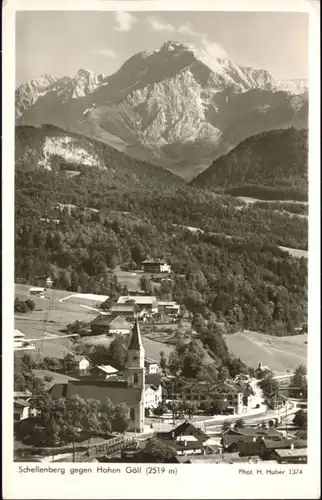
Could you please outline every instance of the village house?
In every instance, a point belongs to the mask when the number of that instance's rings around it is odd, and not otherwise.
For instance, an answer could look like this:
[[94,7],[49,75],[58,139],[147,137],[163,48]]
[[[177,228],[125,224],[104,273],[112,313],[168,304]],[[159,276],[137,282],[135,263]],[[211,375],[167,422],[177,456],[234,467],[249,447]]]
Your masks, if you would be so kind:
[[127,335],[130,333],[132,326],[122,315],[115,316],[105,315],[98,315],[91,323],[90,327],[93,335],[100,335],[104,334],[112,336],[118,334]]
[[153,384],[145,382],[145,408],[150,409],[156,408],[162,401],[162,387],[160,382],[157,386]]
[[121,303],[123,304],[118,304],[112,305],[109,312],[113,317],[122,316],[126,318],[134,318],[135,316],[135,304],[129,303]]
[[265,460],[276,460],[277,458],[276,452],[282,450],[307,449],[307,440],[301,439],[282,439],[277,441],[275,440],[263,438],[261,442],[261,457]]
[[28,401],[22,399],[16,398],[18,399],[14,399],[14,424],[15,424],[29,417],[30,409],[30,405]]
[[158,363],[154,359],[147,357],[146,357],[144,361],[145,365],[145,369],[147,374],[155,374],[159,372],[159,367]]
[[192,382],[184,379],[174,380],[169,389],[169,399],[180,399],[200,405],[201,403],[205,404],[222,403],[226,404],[229,411],[233,414],[239,414],[243,411],[244,399],[243,389],[238,385],[233,383],[223,382],[212,385],[206,382]]
[[157,432],[156,437],[162,442],[168,446],[174,448],[178,456],[195,454],[199,455],[202,454],[218,452],[220,447],[212,442],[212,439],[200,429],[196,427],[187,420],[175,428],[167,432]]
[[276,459],[277,462],[281,464],[298,464],[298,463],[302,464],[306,464],[307,462],[307,448],[292,448],[288,449],[277,449],[273,455]]
[[32,395],[32,393],[28,390],[24,391],[14,391],[14,423],[16,423],[29,417],[30,415],[30,406],[29,401]]
[[136,295],[131,296],[127,295],[129,296],[123,296],[119,297],[117,304],[121,304],[122,305],[130,303],[134,303],[136,307],[136,308],[139,312],[143,311],[153,313],[158,313],[158,304],[155,296],[144,296]]
[[62,359],[63,370],[65,374],[68,374],[86,375],[89,371],[92,365],[91,360],[87,356],[75,354],[75,353],[70,352]]
[[158,304],[158,312],[161,314],[169,315],[174,316],[178,316],[180,312],[180,305],[173,301],[159,301]]
[[111,381],[111,377],[116,377],[119,372],[118,370],[110,365],[97,365],[92,368],[90,372],[91,376],[96,378],[108,380],[109,378]]
[[215,384],[210,388],[209,392],[212,397],[212,401],[220,403],[227,403],[228,407],[232,408],[235,414],[241,414],[243,410],[244,404],[244,394],[242,388],[237,384],[225,382],[220,382],[222,383]]
[[143,271],[147,273],[170,273],[171,271],[171,267],[165,260],[161,259],[154,259],[156,260],[150,259],[146,260],[142,262],[143,267]]
[[23,347],[25,340],[25,335],[19,330],[15,329],[14,332],[14,349],[18,349]]

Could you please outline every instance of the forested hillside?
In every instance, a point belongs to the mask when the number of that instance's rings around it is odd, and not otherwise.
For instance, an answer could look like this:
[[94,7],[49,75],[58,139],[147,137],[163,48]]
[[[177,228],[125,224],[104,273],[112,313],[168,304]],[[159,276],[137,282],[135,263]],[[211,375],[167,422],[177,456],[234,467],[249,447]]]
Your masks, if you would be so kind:
[[[160,295],[176,300],[193,313],[200,313],[207,317],[215,317],[235,325],[277,334],[294,333],[294,327],[306,319],[307,283],[307,259],[296,259],[279,249],[277,245],[307,248],[307,221],[258,207],[240,207],[234,198],[227,196],[221,197],[191,188],[170,186],[161,190],[157,182],[154,188],[132,189],[128,186],[117,190],[111,184],[109,174],[96,168],[89,168],[76,177],[68,177],[43,169],[29,169],[18,165],[16,171],[16,242],[15,265],[16,278],[23,278],[31,282],[36,276],[48,274],[54,278],[54,287],[100,293],[110,289],[111,271],[118,265],[138,267],[146,257],[164,257],[170,260],[174,272],[172,284],[162,284]],[[193,232],[181,226],[199,227],[203,232]],[[57,203],[68,204],[63,210]]]
[[206,170],[190,182],[194,186],[206,188],[215,191],[223,191],[235,195],[256,197],[262,199],[284,199],[307,200],[308,194],[308,135],[307,130],[297,130],[293,128],[286,130],[274,130],[256,135],[244,141],[226,155],[219,158]]
[[52,170],[63,176],[79,175],[93,169],[98,191],[100,188],[100,174],[97,169],[104,173],[104,188],[124,188],[137,189],[158,187],[158,189],[168,189],[185,184],[183,180],[166,170],[142,161],[131,158],[99,141],[93,140],[79,134],[70,133],[51,125],[44,125],[40,127],[22,126],[16,126],[15,143],[16,167],[21,167],[24,171],[31,170]]

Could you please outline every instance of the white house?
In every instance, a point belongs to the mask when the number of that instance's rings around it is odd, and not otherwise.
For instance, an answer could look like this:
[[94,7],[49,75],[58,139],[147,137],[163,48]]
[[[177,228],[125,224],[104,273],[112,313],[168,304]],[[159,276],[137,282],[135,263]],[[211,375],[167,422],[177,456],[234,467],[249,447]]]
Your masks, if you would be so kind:
[[19,330],[15,329],[14,332],[14,349],[17,348],[22,348],[24,344],[25,335]]
[[92,364],[90,359],[86,356],[82,355],[78,355],[73,353],[68,353],[63,360],[64,371],[67,373],[79,373],[80,375],[88,373],[89,370]]
[[146,357],[144,362],[145,364],[145,369],[147,374],[155,374],[159,372],[159,367],[158,363],[154,359],[147,357]]
[[20,399],[15,399],[14,402],[14,423],[17,423],[24,419],[28,418],[29,416],[30,405],[27,401]]
[[145,387],[145,407],[148,408],[156,408],[162,401],[162,388],[161,384],[157,387],[156,385],[150,384],[146,384]]

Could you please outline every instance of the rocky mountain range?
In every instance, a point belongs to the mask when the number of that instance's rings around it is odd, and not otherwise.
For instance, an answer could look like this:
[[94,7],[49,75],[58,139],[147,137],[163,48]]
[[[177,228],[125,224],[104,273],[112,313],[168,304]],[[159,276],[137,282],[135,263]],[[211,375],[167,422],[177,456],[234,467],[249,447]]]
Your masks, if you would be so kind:
[[16,89],[16,124],[32,125],[51,124],[70,132],[76,132],[101,141],[131,156],[166,168],[187,179],[193,178],[221,155],[226,153],[246,138],[267,130],[293,127],[306,129],[308,110],[308,88],[305,80],[279,82],[266,70],[242,67],[227,59],[210,60],[206,53],[188,44],[167,42],[158,50],[136,54],[126,61],[116,73],[107,77],[82,69],[74,78],[68,77],[58,78],[47,75],[22,85]]

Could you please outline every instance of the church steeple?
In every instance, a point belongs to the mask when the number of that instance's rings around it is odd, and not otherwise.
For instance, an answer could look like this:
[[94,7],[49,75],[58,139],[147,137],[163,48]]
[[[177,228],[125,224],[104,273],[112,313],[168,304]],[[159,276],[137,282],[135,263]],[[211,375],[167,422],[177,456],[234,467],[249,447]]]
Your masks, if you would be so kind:
[[138,350],[143,349],[143,346],[141,338],[139,323],[137,317],[132,331],[132,335],[130,343],[128,349],[131,350]]
[[[144,362],[145,354],[140,332],[139,322],[136,318],[132,332],[132,336],[128,348],[127,370],[132,372],[138,370],[144,370]],[[139,378],[144,378],[143,375]]]

